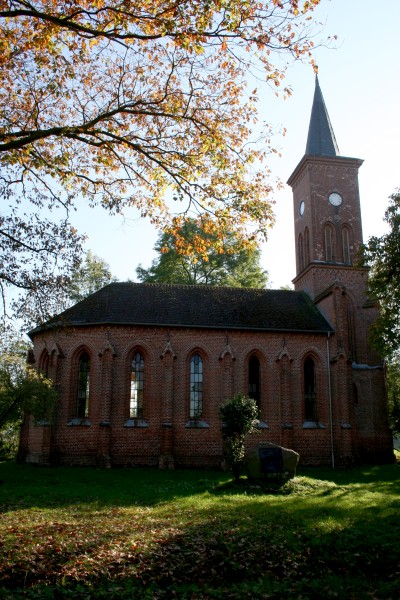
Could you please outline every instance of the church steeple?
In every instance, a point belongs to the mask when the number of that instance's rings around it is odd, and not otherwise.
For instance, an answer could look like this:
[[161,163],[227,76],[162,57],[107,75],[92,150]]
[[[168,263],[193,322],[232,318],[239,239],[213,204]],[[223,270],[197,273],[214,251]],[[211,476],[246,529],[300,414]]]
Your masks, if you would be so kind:
[[363,161],[356,158],[340,156],[339,151],[317,78],[316,79],[306,150],[305,154],[290,177],[288,183],[293,189],[294,218],[296,242],[296,275],[294,282],[296,290],[306,289],[314,299],[333,283],[339,279],[349,285],[357,269],[356,260],[358,249],[362,243],[362,229],[358,182],[358,170]]
[[317,75],[316,75],[314,96],[309,127],[306,150],[306,155],[331,156],[339,156],[340,154],[333,130],[326,107],[322,94]]

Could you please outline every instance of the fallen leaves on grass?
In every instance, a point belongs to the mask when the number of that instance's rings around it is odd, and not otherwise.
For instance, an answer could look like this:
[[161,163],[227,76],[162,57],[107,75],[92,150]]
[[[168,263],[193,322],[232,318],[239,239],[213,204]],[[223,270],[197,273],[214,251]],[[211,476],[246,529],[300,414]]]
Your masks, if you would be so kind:
[[[214,588],[228,598],[234,598],[233,587],[260,585],[264,595],[263,581],[288,585],[286,592],[299,599],[301,586],[326,581],[326,589],[318,588],[318,596],[331,597],[329,578],[340,578],[360,582],[364,577],[368,591],[373,590],[378,580],[390,584],[392,589],[400,571],[397,546],[399,528],[398,519],[391,508],[385,516],[382,512],[379,523],[386,533],[384,539],[376,531],[374,510],[369,516],[371,529],[366,527],[367,513],[354,513],[353,519],[332,515],[332,508],[344,491],[331,482],[309,483],[307,478],[300,478],[291,485],[296,490],[294,503],[282,502],[277,505],[276,492],[269,499],[251,488],[238,495],[209,494],[200,500],[167,502],[152,506],[101,507],[99,503],[64,506],[58,510],[16,507],[5,514],[0,529],[2,536],[0,543],[0,589],[25,595],[43,586],[51,589],[76,590],[86,586],[101,589],[116,589],[129,583],[134,589],[149,590],[152,598],[172,597],[175,590],[197,586],[194,595],[181,596],[191,598],[210,598],[202,592]],[[293,510],[303,494],[324,503],[317,509],[315,504],[302,504],[302,511]],[[303,511],[312,511],[313,521],[302,521]],[[372,531],[366,539],[365,531]]]

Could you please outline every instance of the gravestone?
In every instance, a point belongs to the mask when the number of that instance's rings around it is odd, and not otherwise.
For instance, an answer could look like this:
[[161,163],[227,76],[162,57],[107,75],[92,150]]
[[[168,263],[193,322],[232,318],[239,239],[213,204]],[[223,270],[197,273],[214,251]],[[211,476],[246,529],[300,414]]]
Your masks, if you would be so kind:
[[299,454],[293,450],[285,448],[279,445],[267,442],[265,442],[247,451],[245,461],[248,479],[269,480],[273,479],[278,480],[287,480],[294,477],[299,459]]

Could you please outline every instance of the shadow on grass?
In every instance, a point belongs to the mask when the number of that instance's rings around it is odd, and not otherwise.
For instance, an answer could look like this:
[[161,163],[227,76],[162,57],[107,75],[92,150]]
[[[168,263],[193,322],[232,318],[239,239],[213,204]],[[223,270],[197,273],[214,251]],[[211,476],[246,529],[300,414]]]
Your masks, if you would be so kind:
[[85,467],[58,467],[54,468],[29,465],[22,465],[8,462],[0,464],[0,512],[32,507],[45,508],[65,507],[77,505],[93,505],[118,507],[145,506],[149,507],[178,498],[201,494],[219,484],[228,481],[231,476],[227,473],[212,471],[175,470],[169,471],[147,468],[123,468],[104,470]]
[[[330,529],[315,526],[324,515],[317,507],[310,507],[309,514],[301,516],[306,505],[298,506],[298,498],[293,497],[281,510],[259,502],[257,497],[227,505],[216,503],[214,508],[205,507],[203,517],[180,528],[170,514],[170,528],[165,528],[168,514],[159,513],[152,522],[153,542],[146,546],[137,541],[143,524],[123,523],[118,529],[118,523],[90,537],[89,531],[78,531],[70,524],[49,524],[29,533],[42,541],[34,554],[27,554],[25,561],[14,562],[2,570],[3,592],[9,591],[9,598],[152,598],[210,599],[215,598],[300,598],[312,600],[323,597],[344,599],[397,598],[400,554],[398,516],[394,514],[375,520],[358,511],[351,519]],[[67,546],[55,541],[55,525],[59,527]],[[77,536],[82,539],[68,550],[68,540],[76,540]]]
[[299,469],[298,477],[281,486],[250,484],[244,478],[236,485],[228,474],[210,471],[160,471],[156,469],[121,469],[102,471],[85,468],[62,468],[52,469],[5,463],[0,465],[0,502],[5,510],[1,557],[0,598],[70,598],[188,598],[291,598],[318,599],[322,596],[346,599],[397,598],[396,587],[400,578],[399,469],[396,465],[352,469],[348,471],[321,469]]
[[0,512],[16,510],[33,506],[39,508],[52,508],[64,506],[134,507],[145,506],[150,507],[177,499],[208,493],[219,495],[232,495],[245,494],[251,496],[271,495],[276,496],[301,495],[326,496],[349,493],[351,485],[351,493],[362,494],[369,490],[377,492],[400,495],[400,465],[369,466],[350,469],[304,468],[299,469],[297,477],[283,484],[271,482],[251,482],[243,476],[238,483],[233,481],[229,472],[211,471],[179,470],[165,471],[154,468],[126,468],[103,470],[86,467],[62,467],[52,468],[6,462],[0,464]]

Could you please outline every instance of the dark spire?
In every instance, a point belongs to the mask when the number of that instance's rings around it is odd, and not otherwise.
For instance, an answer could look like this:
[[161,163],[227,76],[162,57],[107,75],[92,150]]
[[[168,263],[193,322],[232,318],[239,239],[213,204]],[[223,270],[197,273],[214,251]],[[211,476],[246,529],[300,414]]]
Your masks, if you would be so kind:
[[316,79],[315,90],[311,114],[306,150],[306,154],[325,156],[336,156],[340,154],[339,150],[331,124],[319,84],[318,77],[316,74]]

